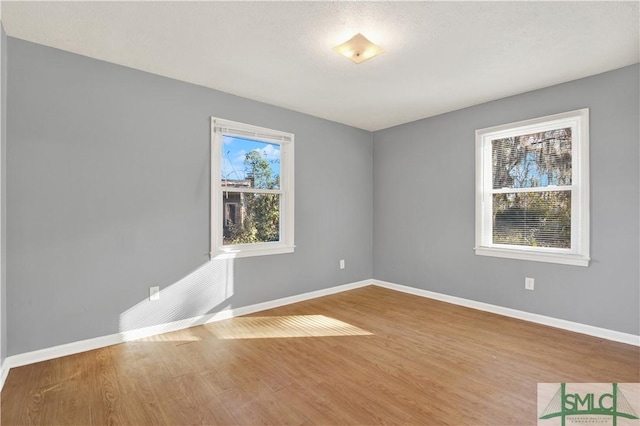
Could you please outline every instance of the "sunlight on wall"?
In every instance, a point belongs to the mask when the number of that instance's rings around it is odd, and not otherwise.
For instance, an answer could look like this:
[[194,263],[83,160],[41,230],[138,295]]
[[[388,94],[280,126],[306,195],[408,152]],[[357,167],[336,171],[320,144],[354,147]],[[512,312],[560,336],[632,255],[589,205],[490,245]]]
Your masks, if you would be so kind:
[[336,319],[320,315],[293,315],[289,316],[259,317],[241,317],[209,324],[205,327],[219,339],[281,338],[306,337],[353,336],[374,335],[372,333]]
[[[218,312],[229,308],[228,300],[233,294],[233,259],[210,261],[192,273],[173,284],[160,289],[160,300],[152,301],[146,298],[120,315],[119,328],[124,335],[126,340],[144,337],[164,331],[156,326],[178,321],[198,323],[198,318],[214,311]],[[154,327],[153,332],[141,330],[149,327]],[[186,327],[191,324],[181,324]],[[167,327],[168,332],[172,327]]]

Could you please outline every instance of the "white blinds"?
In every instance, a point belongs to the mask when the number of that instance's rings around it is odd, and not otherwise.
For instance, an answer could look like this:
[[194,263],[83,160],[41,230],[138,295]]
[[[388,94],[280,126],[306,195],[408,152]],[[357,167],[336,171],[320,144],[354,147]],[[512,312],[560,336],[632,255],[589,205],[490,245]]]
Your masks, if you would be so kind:
[[220,120],[218,119],[214,121],[214,132],[237,137],[255,139],[266,141],[282,143],[283,142],[291,142],[292,138],[290,134],[282,132],[272,131],[274,130],[260,128],[253,126],[249,128],[241,123],[238,123],[226,120]]

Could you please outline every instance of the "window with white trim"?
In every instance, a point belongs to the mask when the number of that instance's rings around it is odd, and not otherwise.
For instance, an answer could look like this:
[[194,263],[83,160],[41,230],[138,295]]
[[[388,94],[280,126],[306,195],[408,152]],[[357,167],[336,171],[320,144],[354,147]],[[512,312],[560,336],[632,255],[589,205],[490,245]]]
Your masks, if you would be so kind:
[[287,253],[294,252],[294,134],[212,117],[211,126],[212,135],[211,166],[211,258],[225,258]]
[[589,129],[589,109],[575,111],[477,130],[476,137],[476,254],[481,255],[584,266],[589,266],[589,182],[588,165]]

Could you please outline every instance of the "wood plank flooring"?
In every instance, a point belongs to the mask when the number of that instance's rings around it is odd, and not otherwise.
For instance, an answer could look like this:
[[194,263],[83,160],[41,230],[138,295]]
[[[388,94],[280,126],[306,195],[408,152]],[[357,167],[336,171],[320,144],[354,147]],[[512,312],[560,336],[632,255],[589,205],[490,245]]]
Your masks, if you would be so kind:
[[640,348],[630,346],[371,286],[245,316],[13,369],[11,370],[1,395],[1,425],[44,424],[104,425],[189,424],[322,424],[519,425],[536,424],[536,391],[538,382],[640,382]]

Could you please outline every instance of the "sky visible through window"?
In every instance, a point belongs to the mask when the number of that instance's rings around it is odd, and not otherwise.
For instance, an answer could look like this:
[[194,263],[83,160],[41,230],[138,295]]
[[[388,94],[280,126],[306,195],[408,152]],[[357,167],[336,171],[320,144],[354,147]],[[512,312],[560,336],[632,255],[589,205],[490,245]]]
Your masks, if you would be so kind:
[[531,188],[549,188],[544,191],[494,193],[492,209],[493,225],[493,244],[503,244],[536,247],[571,248],[571,193],[570,188],[572,171],[571,128],[558,129],[492,140],[493,189],[500,190]]
[[571,142],[571,128],[553,130],[493,140],[492,145],[493,177],[493,188],[527,188],[553,186],[571,185],[571,169],[572,165]]
[[244,180],[247,174],[247,170],[245,164],[246,155],[253,151],[260,153],[263,158],[267,161],[271,169],[271,173],[272,179],[280,175],[280,146],[276,144],[225,135],[223,136],[222,153],[222,161],[221,178],[224,180]]
[[537,156],[533,153],[527,153],[521,162],[517,163],[509,172],[510,176],[514,179],[514,188],[524,187],[532,187],[554,185],[558,185],[558,179],[551,175],[551,183],[549,177],[549,173],[542,173],[539,166]]

